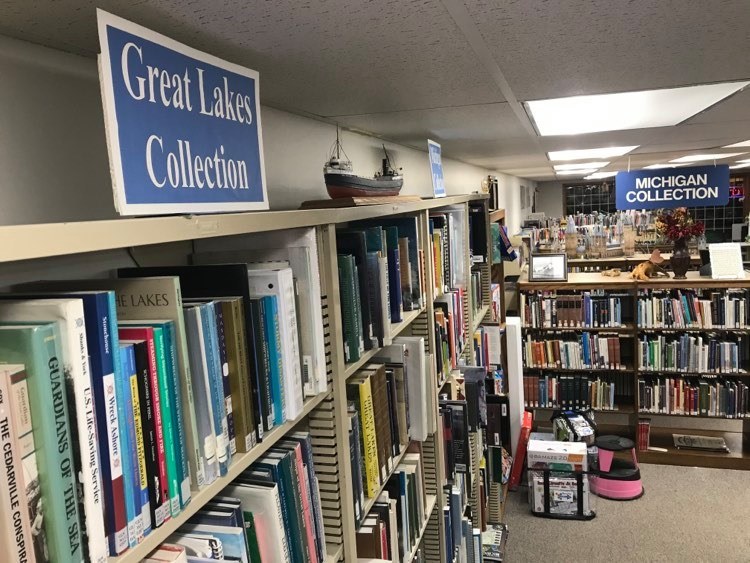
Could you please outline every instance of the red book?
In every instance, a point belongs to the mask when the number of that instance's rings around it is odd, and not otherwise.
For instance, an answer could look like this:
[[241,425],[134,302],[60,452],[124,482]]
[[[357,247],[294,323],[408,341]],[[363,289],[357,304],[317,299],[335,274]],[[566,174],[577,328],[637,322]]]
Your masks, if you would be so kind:
[[527,444],[531,430],[533,420],[531,412],[524,412],[521,430],[518,443],[515,452],[515,456],[513,461],[509,483],[509,489],[513,491],[517,490],[521,480],[522,473],[525,463]]
[[157,508],[156,521],[151,524],[156,527],[171,518],[170,501],[168,486],[163,428],[160,403],[156,352],[154,342],[153,327],[120,327],[118,332],[121,340],[141,340],[146,342],[149,362],[148,367],[148,376],[153,405],[156,440],[157,467],[159,476],[158,487],[158,498],[160,502]]

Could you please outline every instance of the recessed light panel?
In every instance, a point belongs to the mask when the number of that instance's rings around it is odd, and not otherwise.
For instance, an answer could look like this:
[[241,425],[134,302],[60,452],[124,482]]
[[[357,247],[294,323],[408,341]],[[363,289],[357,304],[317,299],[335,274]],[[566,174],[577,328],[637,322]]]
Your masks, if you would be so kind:
[[694,161],[688,161],[690,162],[685,162],[677,164],[675,163],[664,163],[648,165],[643,167],[643,169],[652,169],[671,168],[675,168],[682,167],[694,164]]
[[598,169],[608,165],[610,162],[605,161],[601,162],[586,162],[576,163],[562,164],[554,165],[554,169],[557,171],[586,169],[591,168]]
[[584,179],[589,180],[603,179],[612,177],[616,176],[617,172],[595,172],[585,177]]
[[577,149],[571,150],[551,151],[547,153],[549,160],[554,162],[561,161],[567,161],[589,159],[608,159],[622,156],[638,148],[638,146],[627,146],[623,147],[605,147],[589,149]]
[[730,166],[729,168],[732,169],[738,169],[750,167],[750,162],[746,163],[744,163]]
[[750,139],[748,140],[747,140],[732,144],[722,147],[723,148],[733,148],[750,147]]
[[585,134],[595,132],[673,126],[693,116],[750,84],[746,81],[700,85],[677,88],[570,97],[524,102],[541,136]]
[[575,170],[560,171],[556,171],[556,175],[568,175],[585,176],[593,173],[597,170],[594,168],[589,169]]
[[712,153],[710,154],[700,154],[688,155],[675,159],[671,160],[670,163],[684,163],[701,161],[712,160],[720,160],[730,158],[741,155],[747,153]]

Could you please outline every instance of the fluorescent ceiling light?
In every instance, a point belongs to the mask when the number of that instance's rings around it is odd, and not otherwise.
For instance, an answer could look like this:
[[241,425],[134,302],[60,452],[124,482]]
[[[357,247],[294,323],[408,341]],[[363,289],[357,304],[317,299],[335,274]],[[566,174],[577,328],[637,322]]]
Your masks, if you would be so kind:
[[689,165],[695,163],[692,161],[686,162],[678,164],[672,163],[664,163],[648,165],[643,167],[643,169],[651,169],[672,168],[676,168]]
[[588,169],[574,170],[559,171],[555,171],[557,175],[572,175],[583,176],[588,175],[594,173],[598,169],[592,168]]
[[622,147],[607,147],[588,149],[577,149],[571,150],[551,151],[547,153],[550,161],[566,161],[588,159],[607,159],[622,156],[638,148],[638,146],[626,146]]
[[710,154],[700,154],[688,155],[675,159],[671,160],[670,163],[683,163],[699,161],[712,160],[720,160],[742,155],[747,153],[714,153]]
[[736,163],[750,163],[750,159],[740,159],[742,160],[737,160]]
[[698,85],[676,88],[571,97],[525,102],[541,136],[586,134],[594,132],[637,129],[677,125],[750,84],[746,81]]
[[728,168],[732,169],[738,169],[743,168],[750,167],[750,162],[746,163],[745,163],[733,165]]
[[585,169],[590,168],[598,169],[608,165],[610,162],[605,161],[601,162],[585,162],[577,163],[561,164],[553,166],[556,171],[575,170]]
[[750,147],[750,139],[748,140],[747,140],[725,146],[721,148],[733,148]]
[[585,177],[584,179],[588,180],[601,179],[608,178],[616,176],[617,172],[595,172]]

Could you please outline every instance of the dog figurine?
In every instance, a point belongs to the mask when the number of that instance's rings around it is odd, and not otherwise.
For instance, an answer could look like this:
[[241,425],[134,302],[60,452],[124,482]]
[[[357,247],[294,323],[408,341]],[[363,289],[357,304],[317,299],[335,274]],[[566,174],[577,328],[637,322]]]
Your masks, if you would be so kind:
[[661,277],[670,277],[668,272],[661,266],[665,261],[658,249],[653,251],[651,256],[648,261],[638,264],[631,273],[631,278],[641,281],[647,281],[654,278]]

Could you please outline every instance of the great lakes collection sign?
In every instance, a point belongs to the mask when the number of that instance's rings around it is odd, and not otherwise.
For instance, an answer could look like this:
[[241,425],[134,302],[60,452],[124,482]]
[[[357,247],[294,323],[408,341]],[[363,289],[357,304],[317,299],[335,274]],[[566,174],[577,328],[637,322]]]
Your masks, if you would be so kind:
[[109,154],[116,208],[122,215],[138,215],[256,210],[268,209],[263,162],[262,135],[259,108],[259,77],[257,72],[222,60],[184,45],[162,35],[98,9],[98,23],[101,52],[99,66]]

